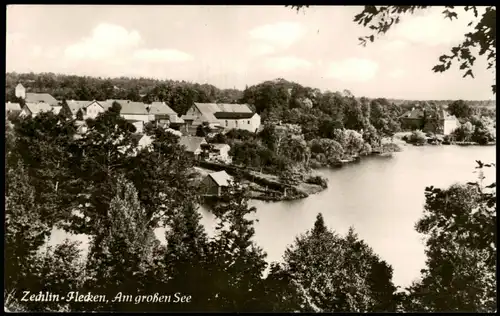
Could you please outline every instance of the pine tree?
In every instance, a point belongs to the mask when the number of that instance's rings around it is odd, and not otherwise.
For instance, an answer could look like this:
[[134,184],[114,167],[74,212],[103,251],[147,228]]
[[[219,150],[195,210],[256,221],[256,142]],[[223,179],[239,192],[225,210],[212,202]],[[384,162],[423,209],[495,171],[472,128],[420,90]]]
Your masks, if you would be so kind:
[[20,163],[13,167],[7,166],[6,172],[5,207],[5,255],[4,259],[5,271],[5,285],[4,294],[5,306],[9,306],[13,303],[18,302],[22,296],[22,289],[28,289],[35,288],[37,283],[36,272],[36,258],[37,252],[44,243],[46,238],[50,233],[50,226],[46,225],[42,220],[39,208],[35,200],[35,188],[31,185],[31,181],[23,165]]
[[[391,282],[392,272],[373,252],[364,242],[359,240],[352,228],[345,237],[341,237],[326,227],[322,215],[318,215],[313,229],[298,237],[293,245],[285,251],[284,261],[284,269],[290,276],[302,297],[300,301],[304,311],[312,309],[316,311],[329,312],[359,312],[380,311],[382,305],[388,311],[395,311],[395,306],[389,304],[393,299],[395,288]],[[386,273],[375,277],[375,273],[380,272],[382,266],[386,269]]]
[[78,110],[76,114],[76,119],[80,121],[83,121],[84,119],[83,113],[82,109],[78,109]]
[[[72,119],[73,117],[72,113],[67,103],[66,99],[63,99],[61,103],[61,107],[62,107],[59,113],[60,116],[65,119]],[[83,116],[82,114],[82,118],[83,120]]]
[[216,236],[211,240],[210,249],[212,255],[209,268],[212,276],[212,282],[213,296],[210,302],[209,310],[226,311],[262,311],[262,307],[259,303],[262,299],[262,275],[267,264],[264,259],[266,255],[252,240],[254,234],[253,221],[244,217],[256,211],[255,207],[249,207],[245,192],[238,184],[230,186],[224,202],[214,207],[213,212],[217,218]]
[[153,232],[148,226],[147,219],[137,197],[137,193],[133,185],[121,176],[117,180],[117,189],[114,197],[109,205],[107,216],[99,226],[99,232],[93,236],[88,256],[86,288],[93,292],[106,294],[109,299],[109,303],[95,304],[94,308],[98,310],[117,311],[127,311],[133,308],[142,308],[139,306],[118,301],[112,302],[116,295],[121,292],[128,295],[151,294],[143,277],[148,274],[147,268],[152,264],[155,237]]
[[207,256],[211,256],[208,247],[208,240],[204,228],[200,223],[201,217],[194,202],[188,201],[183,209],[173,216],[170,221],[169,228],[166,233],[166,238],[167,244],[165,254],[166,275],[170,278],[163,289],[165,292],[172,293],[178,292],[182,295],[190,295],[192,298],[189,303],[170,306],[169,310],[173,311],[177,310],[186,311],[204,311],[207,305],[207,301],[212,293],[211,289],[207,284],[209,281],[209,276],[206,271],[207,261]]

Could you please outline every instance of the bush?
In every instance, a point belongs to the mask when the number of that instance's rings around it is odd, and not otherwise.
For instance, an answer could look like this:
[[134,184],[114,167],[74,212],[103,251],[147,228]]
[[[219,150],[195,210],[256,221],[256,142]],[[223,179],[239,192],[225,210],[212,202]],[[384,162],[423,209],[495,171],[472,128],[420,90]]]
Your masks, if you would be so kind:
[[319,185],[324,188],[326,188],[328,187],[328,183],[327,179],[318,175],[316,176],[312,176],[308,178],[307,177],[306,183],[312,184]]
[[402,151],[401,147],[398,144],[394,143],[384,143],[381,148],[382,150],[382,152],[398,152]]
[[427,141],[425,134],[421,131],[420,130],[416,130],[415,132],[414,130],[410,136],[409,142],[418,145],[424,145]]

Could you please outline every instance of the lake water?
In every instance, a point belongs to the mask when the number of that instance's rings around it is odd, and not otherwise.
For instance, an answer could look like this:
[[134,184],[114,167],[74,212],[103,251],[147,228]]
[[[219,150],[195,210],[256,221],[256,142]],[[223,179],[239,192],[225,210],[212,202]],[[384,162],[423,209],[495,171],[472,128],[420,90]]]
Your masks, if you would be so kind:
[[[327,190],[302,200],[283,202],[273,202],[251,201],[250,205],[257,207],[255,217],[260,221],[255,224],[256,235],[254,241],[267,252],[269,262],[280,261],[287,246],[293,243],[296,236],[312,228],[317,214],[321,212],[328,227],[342,234],[346,233],[349,227],[353,226],[358,235],[384,260],[391,264],[394,270],[393,278],[395,285],[406,286],[419,276],[425,262],[424,246],[420,236],[413,227],[422,214],[425,201],[424,192],[426,186],[445,187],[457,182],[476,181],[475,160],[486,162],[496,162],[496,147],[492,146],[481,147],[477,146],[462,147],[458,146],[427,146],[421,147],[405,146],[403,151],[395,154],[392,158],[372,157],[364,159],[359,163],[347,165],[339,169],[326,169],[319,171],[330,180]],[[215,227],[214,216],[202,208],[202,222],[211,236]],[[51,240],[52,244],[62,239],[64,232],[54,231]],[[494,168],[487,168],[486,174],[489,180],[494,181],[496,174]],[[156,233],[159,239],[164,241],[163,229],[158,229]]]

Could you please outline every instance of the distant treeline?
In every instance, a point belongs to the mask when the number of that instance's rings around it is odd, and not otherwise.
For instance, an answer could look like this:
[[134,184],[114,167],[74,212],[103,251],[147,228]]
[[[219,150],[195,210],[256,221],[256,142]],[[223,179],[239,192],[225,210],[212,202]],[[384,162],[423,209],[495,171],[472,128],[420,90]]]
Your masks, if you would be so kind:
[[[26,87],[28,92],[49,93],[58,99],[75,100],[89,100],[128,99],[134,101],[142,101],[148,103],[155,101],[166,101],[177,113],[184,114],[193,102],[209,102],[232,103],[253,101],[254,96],[250,96],[256,86],[280,86],[281,90],[278,94],[285,92],[282,96],[286,98],[286,92],[297,94],[307,94],[302,92],[307,91],[308,98],[312,101],[322,93],[317,89],[309,88],[281,79],[269,81],[247,88],[243,91],[235,89],[221,89],[209,84],[201,84],[183,81],[163,80],[148,78],[131,78],[127,77],[113,78],[108,78],[68,75],[49,73],[6,73],[6,101],[16,101],[14,89],[17,84],[21,83]],[[446,107],[454,101],[452,100],[416,101],[392,99],[386,99],[390,103],[394,103],[404,109],[411,108],[416,102],[427,102]],[[485,100],[481,101],[465,101],[473,107],[496,107],[496,100]],[[304,98],[296,99],[290,107],[298,106]],[[278,97],[274,88],[273,97]],[[266,99],[269,95],[261,98]],[[346,89],[345,93],[350,94]]]
[[162,80],[147,78],[130,78],[126,77],[114,78],[106,78],[56,74],[52,73],[42,73],[38,74],[30,73],[23,74],[13,73],[6,73],[6,101],[15,101],[15,86],[20,83],[27,88],[27,92],[44,93],[49,93],[59,100],[90,100],[127,99],[133,101],[142,101],[148,103],[155,101],[164,101],[171,105],[175,111],[182,114],[186,112],[193,102],[209,102],[236,103],[242,96],[242,91],[231,89],[219,89],[213,85],[192,83],[184,81]]
[[[413,104],[420,102],[426,102],[433,103],[439,106],[443,106],[446,107],[450,104],[457,100],[428,100],[424,101],[416,100],[391,99],[388,99],[388,101],[397,105],[399,105],[403,107],[412,105]],[[465,100],[466,103],[472,107],[496,107],[496,100]]]

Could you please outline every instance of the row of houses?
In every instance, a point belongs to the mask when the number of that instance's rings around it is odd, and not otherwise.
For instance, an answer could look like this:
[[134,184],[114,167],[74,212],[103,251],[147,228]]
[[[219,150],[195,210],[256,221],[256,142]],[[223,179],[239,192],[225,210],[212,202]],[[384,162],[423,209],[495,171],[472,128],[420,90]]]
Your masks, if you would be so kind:
[[6,111],[20,111],[22,116],[35,116],[42,112],[53,112],[57,114],[67,104],[68,109],[75,118],[80,110],[84,119],[93,118],[110,108],[115,101],[121,105],[121,115],[127,120],[133,123],[140,132],[145,124],[152,121],[180,131],[185,135],[194,135],[201,124],[217,131],[226,131],[232,129],[244,129],[255,133],[260,127],[261,123],[260,116],[252,111],[247,104],[194,103],[185,115],[180,116],[164,102],[154,102],[149,104],[127,100],[112,99],[104,101],[90,101],[68,100],[64,105],[49,94],[45,93],[27,93],[25,87],[19,83],[14,94],[25,101],[25,106],[21,107],[19,103],[6,103]]

